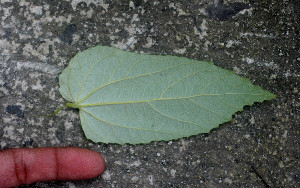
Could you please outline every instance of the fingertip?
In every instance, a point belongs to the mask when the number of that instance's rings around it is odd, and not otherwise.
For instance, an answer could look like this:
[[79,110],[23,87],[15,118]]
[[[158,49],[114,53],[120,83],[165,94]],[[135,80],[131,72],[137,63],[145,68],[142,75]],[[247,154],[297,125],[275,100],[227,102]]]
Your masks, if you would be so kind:
[[89,150],[81,148],[71,148],[73,149],[65,148],[58,148],[58,165],[59,173],[58,175],[59,179],[64,180],[68,180],[72,179],[73,180],[88,179],[96,177],[100,175],[104,172],[105,168],[105,161],[101,155],[96,152]]
[[102,175],[105,169],[105,161],[103,157],[98,153],[90,150],[85,149],[81,149],[83,150],[82,155],[83,153],[83,158],[85,158],[85,164],[81,166],[85,166],[86,169],[89,174],[89,178],[98,177],[96,176]]

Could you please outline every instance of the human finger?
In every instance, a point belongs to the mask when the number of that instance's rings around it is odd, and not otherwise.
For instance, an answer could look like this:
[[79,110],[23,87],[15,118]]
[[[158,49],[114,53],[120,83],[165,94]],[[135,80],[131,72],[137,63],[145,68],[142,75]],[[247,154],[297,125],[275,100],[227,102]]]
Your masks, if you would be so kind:
[[105,162],[101,155],[93,151],[81,148],[64,147],[62,148],[37,148],[29,149],[31,148],[10,149],[0,152],[0,187],[13,187],[25,184],[30,184],[36,182],[42,181],[65,180],[77,180],[94,178],[102,174],[105,168]]

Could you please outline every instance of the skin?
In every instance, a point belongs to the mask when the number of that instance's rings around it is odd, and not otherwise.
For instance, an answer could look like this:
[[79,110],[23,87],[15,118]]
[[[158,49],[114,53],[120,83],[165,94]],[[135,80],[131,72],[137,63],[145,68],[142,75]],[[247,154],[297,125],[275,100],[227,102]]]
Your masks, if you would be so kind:
[[105,168],[105,162],[100,154],[86,149],[66,147],[67,148],[34,148],[10,149],[0,152],[0,188],[19,186],[25,184],[31,184],[35,182],[43,181],[66,180],[78,180],[94,178],[102,174]]

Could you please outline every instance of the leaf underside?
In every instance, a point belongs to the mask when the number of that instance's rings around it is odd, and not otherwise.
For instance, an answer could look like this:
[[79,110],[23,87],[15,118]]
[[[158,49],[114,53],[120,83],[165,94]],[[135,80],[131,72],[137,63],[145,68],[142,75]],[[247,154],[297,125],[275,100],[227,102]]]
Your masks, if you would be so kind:
[[95,142],[126,144],[148,143],[152,141],[169,140],[205,133],[225,122],[230,121],[232,116],[235,112],[243,110],[243,106],[275,98],[275,95],[254,85],[247,79],[239,77],[230,71],[219,68],[208,62],[198,61],[180,57],[139,54],[120,50],[112,47],[96,46],[77,54],[59,76],[60,92],[65,99],[72,103],[79,109],[81,124],[87,138]]

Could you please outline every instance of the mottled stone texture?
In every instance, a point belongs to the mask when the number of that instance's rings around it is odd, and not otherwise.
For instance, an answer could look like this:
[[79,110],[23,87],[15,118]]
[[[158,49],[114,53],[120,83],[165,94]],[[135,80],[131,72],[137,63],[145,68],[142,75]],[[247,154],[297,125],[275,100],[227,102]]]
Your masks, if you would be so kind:
[[[89,148],[102,153],[107,163],[106,172],[100,177],[86,181],[79,181],[36,183],[30,187],[300,187],[299,136],[300,113],[299,78],[300,63],[299,48],[299,0],[263,0],[259,1],[243,0],[228,0],[224,1],[198,0],[161,1],[155,0],[116,1],[100,0],[0,0],[0,149],[19,147],[70,146]],[[231,70],[244,77],[250,78],[252,82],[278,95],[277,99],[254,105],[253,107],[245,107],[245,111],[236,114],[231,122],[222,125],[208,134],[167,142],[155,142],[144,145],[133,145],[96,144],[91,142],[84,137],[76,110],[66,109],[54,117],[45,118],[33,116],[51,113],[65,103],[58,91],[58,75],[72,57],[79,51],[99,44],[113,46],[126,50],[152,54],[169,54],[201,60],[213,61],[216,65]]]

